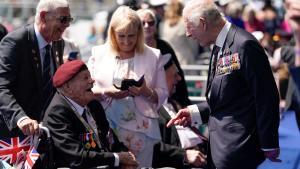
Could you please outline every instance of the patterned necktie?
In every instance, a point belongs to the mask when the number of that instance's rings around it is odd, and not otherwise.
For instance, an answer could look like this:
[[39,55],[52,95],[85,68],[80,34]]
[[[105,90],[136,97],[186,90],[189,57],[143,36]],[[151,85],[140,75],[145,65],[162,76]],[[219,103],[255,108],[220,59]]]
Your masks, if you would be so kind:
[[46,108],[51,99],[51,97],[53,90],[51,74],[50,64],[51,62],[51,46],[48,44],[45,48],[46,52],[45,53],[43,63],[42,80],[42,87],[43,102],[44,108]]
[[[209,79],[209,81],[207,83],[207,91],[209,91],[210,90],[211,84],[215,75],[216,67],[218,56],[218,54],[221,48],[216,45],[213,46],[212,54],[212,58],[210,66]],[[207,93],[208,95],[208,92]]]

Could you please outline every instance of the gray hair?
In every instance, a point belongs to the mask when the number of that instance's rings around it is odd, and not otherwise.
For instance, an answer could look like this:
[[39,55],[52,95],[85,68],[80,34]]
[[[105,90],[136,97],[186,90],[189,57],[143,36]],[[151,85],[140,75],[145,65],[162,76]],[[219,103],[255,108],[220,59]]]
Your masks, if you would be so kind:
[[69,7],[69,4],[68,0],[40,0],[36,8],[35,21],[38,23],[40,20],[40,12],[45,11],[50,12],[56,10],[58,8],[62,8]]
[[214,3],[213,1],[203,0],[190,0],[186,5],[183,10],[183,16],[185,16],[189,21],[198,26],[199,24],[200,17],[201,17],[205,18],[208,24],[213,25],[218,21],[223,18],[217,7]]
[[156,25],[157,22],[155,15],[156,14],[152,11],[154,10],[149,9],[139,9],[137,12],[138,16],[140,17],[144,15],[148,15],[151,16],[151,17],[154,21]]

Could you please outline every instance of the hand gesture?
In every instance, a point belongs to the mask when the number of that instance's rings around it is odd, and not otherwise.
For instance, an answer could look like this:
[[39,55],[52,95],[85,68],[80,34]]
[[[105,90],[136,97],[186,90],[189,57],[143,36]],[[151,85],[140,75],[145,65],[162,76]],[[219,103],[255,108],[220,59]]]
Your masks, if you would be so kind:
[[118,153],[118,155],[120,160],[120,164],[123,166],[124,164],[124,167],[136,168],[138,165],[138,164],[135,157],[133,153],[129,152],[122,152]]
[[176,115],[176,116],[171,119],[167,124],[167,127],[171,127],[173,125],[178,125],[187,126],[191,124],[191,116],[188,108],[186,108],[179,110],[179,111]]
[[28,117],[29,118],[26,118],[22,120],[21,121],[19,124],[17,124],[19,128],[23,133],[25,135],[30,135],[39,134],[39,126],[37,121],[35,120],[33,120]]
[[198,167],[202,167],[206,165],[207,163],[206,159],[206,155],[205,155],[201,152],[197,150],[186,150],[186,154],[185,158],[186,162],[194,166]]
[[274,150],[268,151],[264,151],[264,154],[266,158],[273,162],[280,162],[282,161],[278,158],[280,153],[280,149],[279,148]]

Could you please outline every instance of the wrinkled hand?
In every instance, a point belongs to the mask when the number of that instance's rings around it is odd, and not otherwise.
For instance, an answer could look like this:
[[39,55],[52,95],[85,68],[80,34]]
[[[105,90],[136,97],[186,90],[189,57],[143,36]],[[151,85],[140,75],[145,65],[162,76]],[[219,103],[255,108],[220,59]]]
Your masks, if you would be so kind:
[[122,152],[118,153],[120,161],[120,163],[123,167],[124,164],[124,167],[131,167],[129,168],[135,167],[135,169],[138,165],[138,164],[135,157],[133,153],[129,152]]
[[94,94],[102,94],[102,97],[109,96],[107,97],[111,97],[115,99],[121,99],[126,97],[129,96],[129,92],[127,91],[122,91],[113,87],[102,89],[98,89],[94,87],[93,90],[92,88]]
[[280,162],[282,161],[278,158],[280,153],[280,149],[279,148],[274,150],[268,151],[264,151],[264,156],[268,159],[273,162]]
[[194,166],[199,167],[205,166],[207,163],[206,159],[206,155],[205,155],[201,152],[197,150],[186,150],[186,162]]
[[39,134],[39,126],[37,121],[35,120],[29,119],[31,118],[27,118],[23,120],[18,124],[19,129],[23,132],[24,135],[30,135]]
[[171,119],[167,124],[167,127],[171,127],[173,125],[178,125],[187,126],[191,124],[191,116],[188,108],[186,108],[179,110],[179,111],[176,115],[176,116]]

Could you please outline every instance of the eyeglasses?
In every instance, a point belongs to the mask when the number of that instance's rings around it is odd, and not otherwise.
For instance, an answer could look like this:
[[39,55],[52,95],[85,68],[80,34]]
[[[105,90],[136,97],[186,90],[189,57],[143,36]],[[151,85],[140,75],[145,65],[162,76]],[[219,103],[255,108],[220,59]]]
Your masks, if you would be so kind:
[[155,25],[155,21],[151,21],[145,22],[147,21],[142,21],[143,26],[145,26],[147,22],[148,26],[154,26]]
[[61,24],[66,24],[72,22],[74,19],[72,17],[68,16],[60,16],[55,18],[60,21]]

